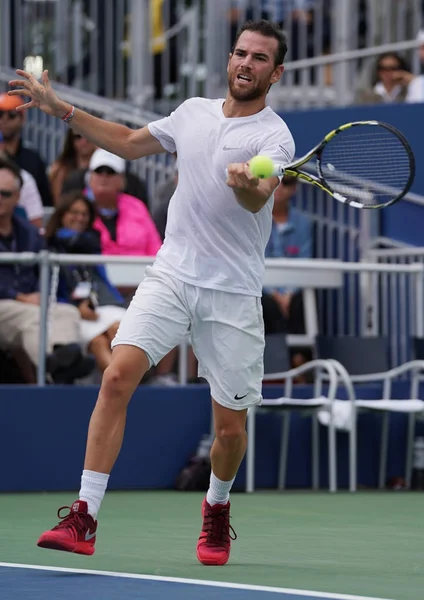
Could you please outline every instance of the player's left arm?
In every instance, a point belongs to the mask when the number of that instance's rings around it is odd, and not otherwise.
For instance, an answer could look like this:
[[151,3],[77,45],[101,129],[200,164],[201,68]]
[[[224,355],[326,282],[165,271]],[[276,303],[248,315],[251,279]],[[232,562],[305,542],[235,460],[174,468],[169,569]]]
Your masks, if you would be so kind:
[[266,179],[260,179],[252,175],[249,169],[248,163],[231,163],[227,169],[227,185],[232,188],[237,200],[242,207],[250,212],[255,213],[259,212],[269,199],[278,185],[279,181],[278,177],[273,177]]

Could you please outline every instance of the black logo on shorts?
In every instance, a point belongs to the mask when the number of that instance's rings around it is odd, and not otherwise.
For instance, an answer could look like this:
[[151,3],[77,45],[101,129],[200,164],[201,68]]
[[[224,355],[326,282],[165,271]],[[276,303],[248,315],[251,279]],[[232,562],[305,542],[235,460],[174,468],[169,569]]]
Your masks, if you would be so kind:
[[244,396],[239,396],[237,393],[234,397],[235,400],[240,400],[247,396],[249,394],[242,395]]

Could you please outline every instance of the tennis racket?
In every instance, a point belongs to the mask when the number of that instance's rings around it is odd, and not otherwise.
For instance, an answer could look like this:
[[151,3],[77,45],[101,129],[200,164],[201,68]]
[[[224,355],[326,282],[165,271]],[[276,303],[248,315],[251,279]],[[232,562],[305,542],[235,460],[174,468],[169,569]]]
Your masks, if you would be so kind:
[[[391,205],[403,198],[411,187],[415,173],[415,159],[411,148],[405,137],[393,126],[377,121],[360,121],[345,124],[327,134],[324,139],[307,154],[295,162],[288,164],[275,164],[274,175],[287,175],[313,185],[323,190],[337,200],[354,207],[364,209],[377,209]],[[307,164],[315,158],[315,165]],[[315,171],[317,174],[305,172],[309,170]]]

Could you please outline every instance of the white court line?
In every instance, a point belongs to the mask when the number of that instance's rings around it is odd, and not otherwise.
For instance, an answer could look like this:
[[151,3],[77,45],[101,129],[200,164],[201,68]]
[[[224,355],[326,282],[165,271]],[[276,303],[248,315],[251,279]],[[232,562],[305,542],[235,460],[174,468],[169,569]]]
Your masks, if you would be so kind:
[[105,571],[44,566],[0,562],[0,567],[38,570],[60,572],[90,575],[97,575],[111,577],[163,582],[187,585],[194,585],[263,592],[267,592],[279,594],[288,594],[303,597],[321,598],[327,600],[390,600],[382,598],[374,598],[354,595],[350,595],[303,590],[244,584],[240,584],[223,582],[159,576]]

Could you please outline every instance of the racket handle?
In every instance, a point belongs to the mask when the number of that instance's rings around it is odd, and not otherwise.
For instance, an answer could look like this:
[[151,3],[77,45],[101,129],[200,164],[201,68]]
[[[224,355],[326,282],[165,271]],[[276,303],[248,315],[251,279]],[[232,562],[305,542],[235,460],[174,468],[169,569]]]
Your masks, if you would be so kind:
[[282,177],[284,174],[286,167],[286,165],[275,163],[274,164],[274,170],[272,175],[275,176]]

